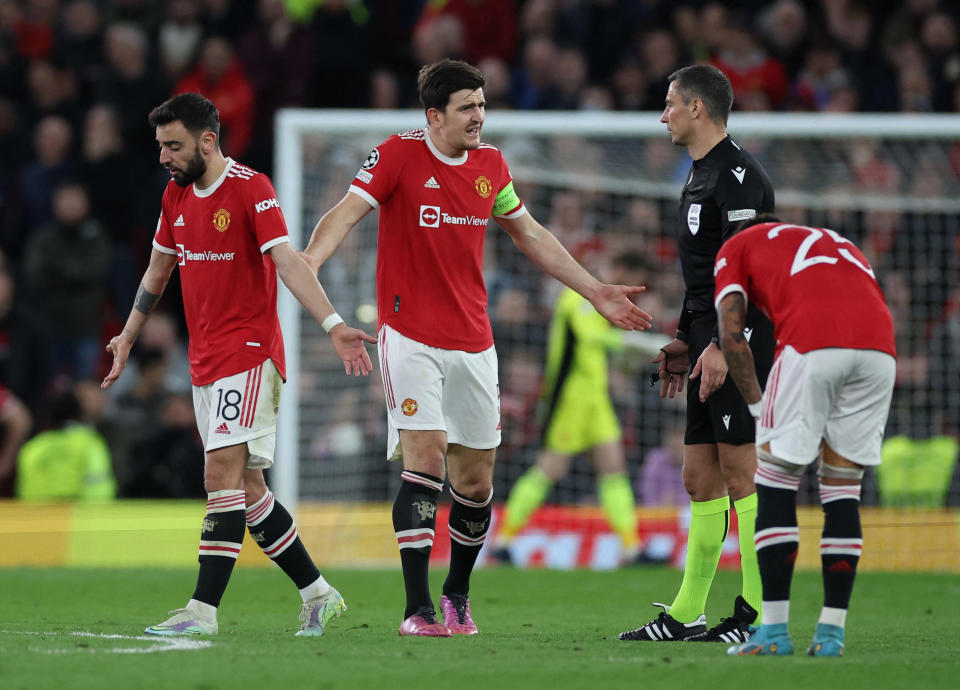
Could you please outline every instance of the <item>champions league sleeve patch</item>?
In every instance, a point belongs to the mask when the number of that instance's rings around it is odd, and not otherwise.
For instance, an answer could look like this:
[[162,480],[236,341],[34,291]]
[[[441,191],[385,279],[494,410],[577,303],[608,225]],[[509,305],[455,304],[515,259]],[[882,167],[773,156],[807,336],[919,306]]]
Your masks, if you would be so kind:
[[374,168],[378,163],[380,158],[380,154],[377,148],[373,148],[366,159],[362,165],[362,170],[370,170]]

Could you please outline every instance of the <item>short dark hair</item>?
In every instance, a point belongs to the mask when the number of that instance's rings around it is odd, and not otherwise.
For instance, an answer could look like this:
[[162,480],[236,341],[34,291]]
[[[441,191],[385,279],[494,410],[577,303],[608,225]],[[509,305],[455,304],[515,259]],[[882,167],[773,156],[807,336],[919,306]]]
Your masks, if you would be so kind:
[[642,271],[646,272],[650,269],[649,264],[645,256],[636,250],[626,250],[616,255],[613,259],[613,265],[629,271]]
[[55,192],[66,189],[78,189],[85,195],[89,197],[89,191],[86,184],[80,179],[72,176],[64,179],[55,185]]
[[208,130],[214,133],[217,137],[219,143],[220,127],[219,111],[210,100],[198,93],[185,93],[174,96],[153,109],[149,114],[148,121],[152,128],[180,121],[188,131],[198,137]]
[[719,124],[726,124],[734,101],[733,91],[729,80],[723,72],[712,65],[700,64],[682,68],[672,73],[668,78],[668,82],[676,82],[676,89],[687,104],[694,98],[699,98],[703,101],[710,119]]
[[480,70],[466,62],[447,58],[435,63],[423,66],[420,70],[418,76],[418,90],[420,101],[425,110],[433,108],[443,111],[448,104],[451,94],[464,89],[476,90],[482,88],[485,84],[485,78]]
[[82,412],[79,400],[73,389],[68,389],[60,392],[54,397],[50,405],[50,418],[51,426],[56,429],[60,429],[66,426],[71,421],[80,421]]

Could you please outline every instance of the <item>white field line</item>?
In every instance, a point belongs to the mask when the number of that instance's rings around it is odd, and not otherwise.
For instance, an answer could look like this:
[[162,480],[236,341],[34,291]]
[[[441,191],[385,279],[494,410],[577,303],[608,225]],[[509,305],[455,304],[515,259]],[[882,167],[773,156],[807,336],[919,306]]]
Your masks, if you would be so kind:
[[95,638],[99,639],[149,642],[152,646],[142,647],[119,647],[102,649],[80,648],[72,648],[50,649],[33,646],[28,647],[29,651],[41,654],[54,655],[82,653],[135,654],[146,654],[173,651],[190,651],[208,648],[212,646],[213,642],[206,640],[197,640],[180,637],[134,636],[117,634],[97,633],[86,631],[78,631],[67,633],[51,632],[0,630],[0,634],[43,636],[63,636]]

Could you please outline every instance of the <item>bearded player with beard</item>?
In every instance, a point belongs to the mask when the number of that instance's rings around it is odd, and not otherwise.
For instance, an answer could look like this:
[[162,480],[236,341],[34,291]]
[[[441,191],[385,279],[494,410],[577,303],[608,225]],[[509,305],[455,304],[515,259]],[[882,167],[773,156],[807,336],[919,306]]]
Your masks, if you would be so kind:
[[160,149],[159,161],[172,177],[165,191],[150,260],[124,328],[107,346],[115,361],[101,385],[106,389],[120,376],[138,334],[163,293],[174,267],[179,267],[189,339],[189,354],[196,419],[205,450],[204,482],[208,497],[199,546],[199,571],[195,592],[185,607],[172,612],[170,619],[146,629],[147,634],[166,636],[214,635],[218,632],[217,611],[240,550],[246,527],[265,553],[292,579],[302,596],[300,636],[321,636],[332,619],[347,609],[342,597],[320,574],[300,539],[293,519],[267,487],[262,470],[272,466],[281,387],[285,376],[284,348],[277,312],[277,275],[329,335],[348,375],[367,375],[372,366],[363,342],[377,342],[371,335],[347,326],[335,311],[315,275],[291,247],[284,219],[270,178],[224,156],[219,147],[220,117],[213,103],[199,94],[175,95],[148,115]]

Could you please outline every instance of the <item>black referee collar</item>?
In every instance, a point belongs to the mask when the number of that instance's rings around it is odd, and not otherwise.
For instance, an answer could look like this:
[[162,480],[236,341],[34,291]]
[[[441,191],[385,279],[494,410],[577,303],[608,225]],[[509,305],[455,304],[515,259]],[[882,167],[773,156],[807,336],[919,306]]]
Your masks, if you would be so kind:
[[701,159],[693,161],[694,166],[705,163],[720,155],[731,148],[737,148],[733,142],[729,134],[728,134],[720,141],[706,154]]

